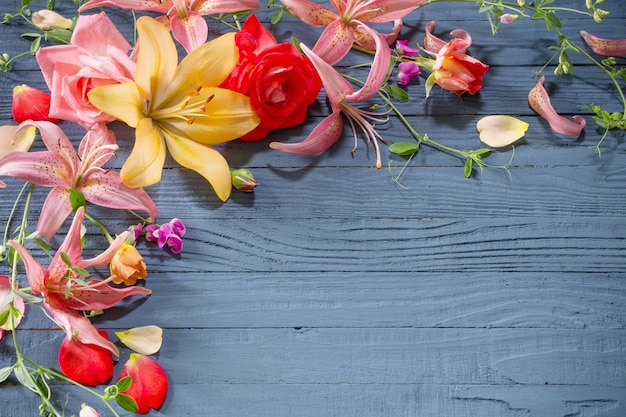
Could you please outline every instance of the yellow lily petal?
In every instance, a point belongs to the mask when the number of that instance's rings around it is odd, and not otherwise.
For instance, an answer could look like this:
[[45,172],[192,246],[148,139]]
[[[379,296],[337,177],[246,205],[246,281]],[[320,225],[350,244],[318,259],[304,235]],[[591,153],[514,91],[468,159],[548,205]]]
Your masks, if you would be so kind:
[[204,144],[212,144],[221,143],[238,138],[254,129],[259,123],[259,119],[256,113],[251,107],[249,98],[242,94],[226,89],[215,87],[203,88],[199,95],[191,99],[187,107],[197,107],[201,104],[205,108],[204,112],[207,116],[202,115],[186,120],[180,118],[172,117],[165,119],[161,119],[162,125],[170,125],[171,129],[194,141]]
[[145,101],[140,95],[136,83],[132,82],[126,82],[124,83],[107,85],[93,88],[89,91],[88,96],[91,103],[100,110],[126,123],[131,127],[136,127],[140,119],[146,117],[141,111],[145,105]]
[[480,134],[480,140],[487,145],[495,148],[504,147],[510,145],[523,137],[529,126],[528,123],[508,115],[493,115],[486,116],[479,120],[477,124],[477,129]]
[[140,120],[137,126],[135,136],[135,144],[129,156],[123,166],[120,172],[120,176],[123,182],[130,187],[135,188],[143,187],[154,184],[160,181],[166,154],[166,148],[165,143],[159,132],[155,127],[151,119],[145,118]]
[[119,332],[115,332],[116,335],[124,345],[136,352],[145,355],[152,355],[160,350],[162,343],[162,330],[160,327],[151,325],[134,328]]
[[152,18],[144,16],[137,19],[137,30],[140,41],[137,59],[137,67],[135,80],[144,98],[151,100],[150,107],[159,107],[167,94],[178,64],[178,53],[169,31],[164,25]]
[[35,139],[37,130],[35,126],[30,126],[19,130],[17,125],[0,126],[0,158],[14,151],[28,151]]
[[212,186],[216,194],[222,201],[226,201],[230,195],[232,186],[229,166],[226,160],[219,152],[209,145],[205,145],[195,142],[184,137],[176,135],[171,132],[164,132],[167,145],[171,155],[180,165],[197,172],[203,176]]
[[195,49],[181,61],[179,65],[173,80],[169,87],[172,96],[167,98],[171,102],[180,102],[188,92],[196,90],[199,86],[206,87],[215,87],[221,84],[228,76],[232,71],[238,61],[238,49],[235,43],[235,33],[231,32],[223,35],[206,43]]

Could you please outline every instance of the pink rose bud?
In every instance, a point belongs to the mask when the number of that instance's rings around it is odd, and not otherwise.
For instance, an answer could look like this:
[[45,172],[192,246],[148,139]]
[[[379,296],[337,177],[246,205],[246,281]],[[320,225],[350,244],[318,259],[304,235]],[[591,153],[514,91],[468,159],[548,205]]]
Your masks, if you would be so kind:
[[43,31],[47,31],[57,29],[70,29],[72,26],[72,20],[64,17],[61,15],[51,10],[44,9],[33,13],[32,16],[32,23],[39,29]]
[[514,15],[507,13],[505,14],[503,14],[500,18],[500,23],[505,24],[509,24],[514,22],[520,18],[520,16],[518,15]]
[[101,416],[94,408],[83,403],[81,406],[81,411],[80,409],[79,417],[101,417]]
[[15,121],[20,123],[26,120],[41,121],[59,122],[59,119],[49,117],[49,114],[51,98],[50,94],[25,84],[14,87],[13,91],[12,110],[12,114]]
[[245,192],[252,192],[258,184],[250,170],[246,168],[242,168],[240,169],[231,171],[231,180],[233,185],[237,190]]

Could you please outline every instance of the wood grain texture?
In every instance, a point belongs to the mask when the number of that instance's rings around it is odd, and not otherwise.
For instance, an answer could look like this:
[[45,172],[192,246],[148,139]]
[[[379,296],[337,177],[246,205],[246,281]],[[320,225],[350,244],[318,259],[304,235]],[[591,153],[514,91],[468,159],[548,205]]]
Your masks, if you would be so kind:
[[[474,4],[430,4],[407,19],[402,36],[421,43],[425,22],[436,20],[436,34],[444,38],[451,29],[466,28],[474,37],[470,52],[491,66],[479,95],[458,97],[436,88],[426,101],[423,78],[408,85],[409,101],[397,105],[418,131],[454,148],[480,148],[475,126],[482,115],[500,113],[515,115],[531,124],[523,141],[516,146],[510,170],[484,169],[468,180],[462,176],[463,160],[425,146],[399,179],[404,189],[393,182],[387,166],[376,171],[374,150],[360,139],[353,158],[350,131],[328,152],[310,158],[268,150],[268,140],[252,143],[236,141],[219,146],[233,167],[249,166],[261,184],[253,194],[236,193],[225,204],[218,201],[204,180],[167,159],[162,183],[147,189],[159,207],[159,222],[180,216],[188,227],[183,254],[177,257],[143,242],[138,246],[148,262],[150,297],[133,297],[93,320],[108,332],[152,323],[164,328],[164,345],[156,357],[169,374],[171,386],[164,406],[149,416],[272,417],[622,417],[626,415],[626,156],[623,131],[608,134],[599,157],[592,148],[603,136],[582,104],[596,103],[619,111],[619,95],[608,80],[580,56],[570,55],[576,65],[574,75],[555,77],[550,65],[545,72],[554,107],[564,115],[583,114],[589,125],[577,140],[558,137],[527,105],[527,94],[537,81],[535,72],[551,57],[555,36],[539,22],[523,21],[504,27],[495,37]],[[62,333],[38,310],[32,308],[18,331],[20,346],[33,359],[54,367]],[[563,18],[563,32],[575,39],[582,28],[603,37],[617,37],[626,22],[626,2],[610,0],[601,6],[612,13],[601,26],[574,14]],[[11,88],[20,83],[46,88],[33,57],[16,61],[15,70],[0,76],[0,122],[9,124]],[[12,378],[0,386],[0,417],[38,415],[35,397]],[[323,92],[300,127],[273,132],[270,141],[300,141],[329,111]],[[270,28],[281,41],[294,35],[311,45],[320,31],[285,16],[287,23]],[[29,42],[19,37],[26,27],[14,24],[0,27],[0,52],[18,53],[28,49]],[[54,397],[72,416],[84,400],[96,406],[90,395],[61,385]],[[91,213],[117,233],[134,221],[129,213],[93,208]],[[121,148],[113,168],[118,169],[133,145],[133,131],[119,122],[111,124]],[[389,143],[413,140],[395,116],[378,128]],[[4,177],[9,187],[0,191],[0,218],[6,218],[20,183]],[[105,8],[129,40],[132,36],[132,17],[128,12]],[[12,341],[4,338],[0,344],[0,367],[11,365]],[[383,161],[396,175],[405,161],[383,149]],[[85,132],[76,124],[60,124],[75,144]],[[341,62],[349,74],[363,78],[364,72],[346,67],[368,59],[358,55]],[[498,166],[510,160],[511,151],[496,151],[486,161]],[[88,227],[88,242],[103,246],[96,228]],[[76,7],[69,1],[57,1],[58,10],[70,14]],[[119,372],[130,351],[123,349],[115,370]],[[36,189],[35,204],[41,203],[48,190]],[[269,28],[271,10],[258,13]],[[584,8],[584,0],[556,3]],[[212,25],[211,34],[224,30]],[[6,2],[16,8],[20,0]],[[37,209],[29,220],[36,223]]]

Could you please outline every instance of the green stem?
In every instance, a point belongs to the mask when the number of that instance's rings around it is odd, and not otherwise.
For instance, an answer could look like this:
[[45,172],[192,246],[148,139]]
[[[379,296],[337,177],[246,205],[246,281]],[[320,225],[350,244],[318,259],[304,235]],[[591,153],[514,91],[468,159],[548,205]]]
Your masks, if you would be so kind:
[[91,216],[85,212],[85,218],[86,218],[99,228],[103,233],[110,245],[114,240],[104,225]]

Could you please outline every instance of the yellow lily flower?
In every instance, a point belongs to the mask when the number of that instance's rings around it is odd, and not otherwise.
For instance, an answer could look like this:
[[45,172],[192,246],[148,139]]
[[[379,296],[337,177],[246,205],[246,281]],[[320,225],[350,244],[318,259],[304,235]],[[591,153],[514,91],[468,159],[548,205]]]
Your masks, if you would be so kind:
[[93,88],[87,95],[94,106],[136,129],[134,146],[120,173],[122,180],[131,187],[144,187],[160,181],[167,148],[174,159],[181,165],[197,172],[206,178],[222,201],[228,199],[232,188],[228,162],[211,145],[238,138],[257,127],[259,120],[247,96],[218,87],[230,73],[238,61],[238,52],[234,39],[234,33],[228,33],[202,45],[191,52],[178,64],[178,53],[169,31],[153,18],[145,16],[138,19],[139,48],[135,81]]

